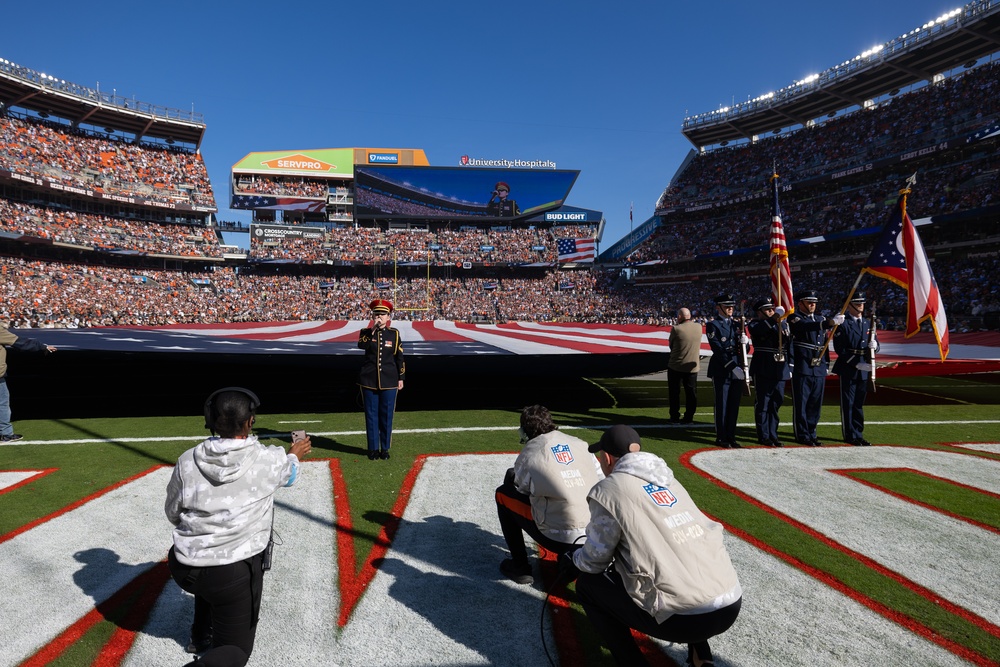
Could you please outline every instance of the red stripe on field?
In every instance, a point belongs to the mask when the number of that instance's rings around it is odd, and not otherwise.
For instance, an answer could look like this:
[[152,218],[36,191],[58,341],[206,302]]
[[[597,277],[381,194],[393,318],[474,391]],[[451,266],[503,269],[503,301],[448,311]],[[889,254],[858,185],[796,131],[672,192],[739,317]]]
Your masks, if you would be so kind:
[[148,570],[138,575],[106,600],[79,619],[23,663],[19,667],[43,667],[56,659],[81,638],[95,625],[109,616],[137,592],[141,590],[141,594],[132,604],[126,617],[118,622],[119,626],[102,649],[93,663],[94,667],[116,667],[133,644],[136,632],[145,624],[155,602],[170,576],[166,561],[161,561]]
[[[216,336],[246,340],[282,341],[286,339],[304,336],[310,336],[332,332],[339,332],[334,336],[326,337],[321,341],[314,342],[324,342],[348,335],[342,332],[346,323],[335,321],[325,321],[313,327],[282,331],[259,332],[247,331],[235,331],[231,333],[219,334],[212,334]],[[349,332],[351,337],[356,336],[356,332]]]
[[[35,481],[55,471],[60,470],[57,468],[47,468],[49,469],[35,470],[4,470],[0,471],[6,473],[15,472],[36,472],[36,474],[22,480],[12,485],[0,489],[0,494],[7,493],[27,484]],[[0,539],[0,543],[4,540]]]
[[166,561],[161,561],[151,570],[137,578],[144,577],[147,581],[137,600],[131,606],[127,615],[120,623],[93,663],[93,667],[118,667],[135,642],[136,635],[145,625],[157,600],[171,576]]
[[474,324],[456,322],[455,327],[461,330],[471,330],[506,338],[527,341],[548,346],[595,354],[615,354],[645,352],[647,351],[635,348],[604,345],[597,345],[589,343],[568,340],[558,337],[553,337],[553,334],[530,333],[526,330],[521,329],[503,328],[511,325],[501,325],[501,328],[485,330]]
[[[496,327],[503,331],[518,331],[530,334],[552,336],[575,336],[597,341],[611,341],[626,344],[633,344],[659,347],[664,352],[668,350],[668,337],[669,329],[658,329],[651,327],[649,331],[643,332],[647,335],[633,335],[629,332],[619,331],[617,326],[604,326],[605,333],[597,333],[591,334],[574,330],[574,326],[568,323],[564,323],[563,330],[552,330],[550,323],[545,323],[541,328],[535,327],[526,327],[520,322],[498,324]],[[664,334],[658,338],[647,334],[654,332]],[[704,347],[710,350],[707,342]]]
[[[1000,637],[1000,628],[983,618],[942,598],[934,592],[883,566],[872,559],[848,548],[806,525],[780,512],[742,491],[726,483],[694,465],[690,460],[696,454],[702,451],[718,451],[713,448],[703,448],[683,453],[680,458],[682,465],[714,484],[830,547],[858,561],[867,567],[895,581],[918,595],[973,624],[989,634]],[[748,533],[714,517],[709,517],[724,525],[726,529],[761,549],[837,590],[879,614],[963,658],[983,667],[996,666],[994,661],[971,649],[943,636],[917,619],[897,611],[857,590],[826,572],[807,564],[795,557],[761,541]]]
[[450,330],[442,329],[437,327],[437,322],[416,321],[411,323],[412,328],[420,334],[425,342],[470,342],[469,338],[460,335]]
[[350,506],[342,473],[338,459],[331,459],[330,466],[333,477],[338,554],[339,583],[341,595],[341,608],[337,624],[343,628],[347,623],[351,614],[376,573],[375,563],[384,557],[398,528],[417,477],[427,457],[432,455],[418,455],[410,470],[405,477],[397,499],[390,513],[390,518],[382,528],[361,570],[356,571],[356,558],[353,540],[354,531],[350,517]]
[[0,544],[9,540],[40,525],[69,512],[81,506],[86,503],[155,471],[166,466],[162,463],[137,474],[125,479],[74,502],[46,516],[42,517],[0,536]]
[[885,468],[826,469],[831,473],[836,474],[903,501],[972,525],[981,529],[1000,534],[1000,528],[966,517],[895,492],[874,482],[854,477],[853,474],[870,472],[893,473],[904,472],[947,483],[953,486],[985,495],[1000,500],[1000,495],[978,488],[911,468]]

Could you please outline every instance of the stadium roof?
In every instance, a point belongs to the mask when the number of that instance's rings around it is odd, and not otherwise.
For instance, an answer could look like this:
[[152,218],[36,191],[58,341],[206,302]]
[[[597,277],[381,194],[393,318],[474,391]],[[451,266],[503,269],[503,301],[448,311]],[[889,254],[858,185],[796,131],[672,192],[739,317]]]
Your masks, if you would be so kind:
[[933,81],[935,76],[961,66],[970,67],[979,59],[1000,50],[1000,0],[980,0],[943,16],[844,63],[780,90],[734,106],[685,118],[682,127],[683,133],[697,148],[759,136],[795,125],[802,125],[837,111],[861,105],[880,96],[894,94],[906,86]]
[[206,128],[201,114],[159,106],[90,88],[76,84],[0,59],[0,103],[4,108],[19,107],[32,111],[44,118],[51,116],[67,120],[74,124],[82,124],[103,128],[110,133],[123,132],[142,138],[155,138],[170,143],[181,143],[199,147]]

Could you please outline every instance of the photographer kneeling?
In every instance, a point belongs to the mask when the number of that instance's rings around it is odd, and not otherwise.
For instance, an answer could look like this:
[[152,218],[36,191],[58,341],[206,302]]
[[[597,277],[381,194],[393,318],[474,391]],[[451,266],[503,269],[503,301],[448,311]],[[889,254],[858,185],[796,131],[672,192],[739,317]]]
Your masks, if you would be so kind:
[[214,392],[205,403],[206,426],[214,435],[180,456],[168,484],[165,514],[175,527],[168,561],[172,577],[182,589],[195,595],[195,610],[188,653],[205,653],[186,667],[244,667],[252,653],[262,594],[263,572],[270,567],[270,542],[273,523],[273,496],[278,487],[291,486],[297,478],[300,458],[311,452],[311,442],[308,436],[293,442],[287,454],[278,446],[265,447],[251,432],[259,402],[257,396],[245,388],[231,387]]
[[533,583],[532,569],[528,559],[523,533],[527,533],[541,546],[557,554],[570,550],[575,542],[585,536],[585,528],[590,518],[586,493],[604,476],[597,461],[588,451],[588,444],[581,439],[559,432],[548,409],[540,405],[524,407],[520,419],[523,448],[495,494],[500,526],[511,556],[500,563],[500,571],[514,582],[524,585]]

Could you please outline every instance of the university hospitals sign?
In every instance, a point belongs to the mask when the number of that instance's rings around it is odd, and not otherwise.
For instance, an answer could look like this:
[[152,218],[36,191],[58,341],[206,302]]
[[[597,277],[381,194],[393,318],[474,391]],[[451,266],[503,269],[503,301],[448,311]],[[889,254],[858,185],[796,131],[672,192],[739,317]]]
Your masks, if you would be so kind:
[[518,168],[539,169],[556,169],[556,162],[549,160],[524,160],[516,159],[512,160],[502,159],[488,159],[474,158],[467,155],[462,155],[459,160],[460,166],[484,167]]

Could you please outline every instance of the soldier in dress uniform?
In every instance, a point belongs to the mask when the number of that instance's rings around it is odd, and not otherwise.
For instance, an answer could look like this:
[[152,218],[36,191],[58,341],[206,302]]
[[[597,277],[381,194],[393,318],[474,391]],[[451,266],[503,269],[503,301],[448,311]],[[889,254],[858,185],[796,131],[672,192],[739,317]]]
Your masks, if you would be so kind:
[[775,447],[782,447],[777,432],[779,421],[778,411],[783,403],[785,383],[790,377],[787,349],[789,338],[788,324],[781,319],[785,309],[777,310],[769,297],[758,301],[753,305],[758,319],[749,323],[748,328],[753,346],[753,354],[750,366],[750,374],[756,390],[754,405],[755,420],[759,445]]
[[796,310],[788,319],[791,339],[793,427],[795,441],[799,444],[810,446],[820,446],[816,431],[820,417],[826,377],[828,373],[830,357],[828,350],[824,350],[826,331],[844,322],[844,315],[838,314],[830,318],[824,318],[816,314],[818,296],[815,290],[800,291]]
[[747,342],[746,334],[738,321],[732,317],[736,298],[731,294],[721,294],[714,299],[717,310],[717,317],[706,324],[706,336],[713,354],[710,359],[707,374],[712,379],[715,397],[714,406],[714,415],[716,431],[716,445],[725,448],[740,448],[735,439],[735,434],[741,397],[745,388],[746,370],[740,364],[740,345]]
[[856,446],[869,446],[871,443],[863,437],[864,423],[864,404],[867,393],[867,385],[872,368],[868,349],[878,351],[879,345],[875,336],[870,335],[870,323],[864,316],[866,298],[864,292],[856,292],[850,301],[844,323],[836,329],[833,338],[833,345],[837,355],[832,371],[840,376],[840,400],[842,431],[844,441]]
[[401,338],[398,330],[389,326],[393,307],[390,301],[376,298],[370,304],[373,326],[364,328],[360,332],[358,346],[365,351],[358,382],[363,396],[366,426],[368,459],[390,459],[391,432],[397,394],[404,386],[405,363]]

